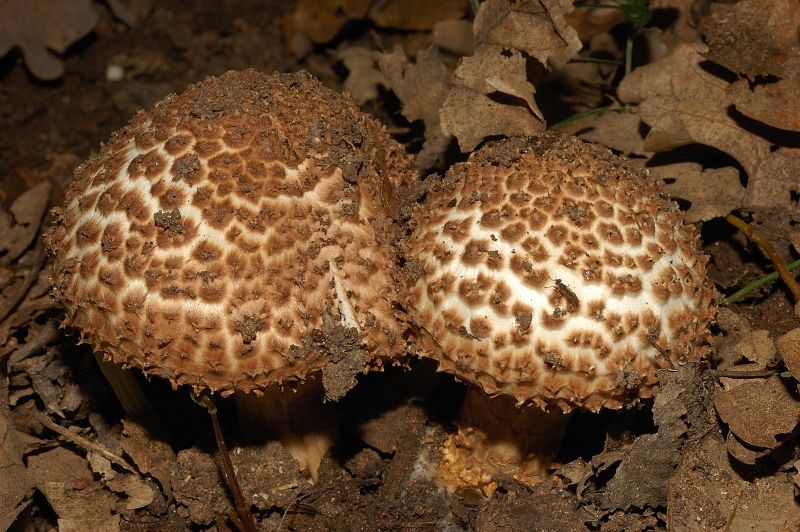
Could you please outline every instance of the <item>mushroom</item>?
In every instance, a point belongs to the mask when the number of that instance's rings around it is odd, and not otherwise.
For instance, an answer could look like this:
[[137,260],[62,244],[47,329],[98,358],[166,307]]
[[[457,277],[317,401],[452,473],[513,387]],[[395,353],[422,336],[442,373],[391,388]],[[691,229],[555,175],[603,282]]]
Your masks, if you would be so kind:
[[471,384],[457,420],[458,433],[449,437],[443,451],[442,474],[450,487],[479,490],[483,496],[491,495],[497,474],[512,475],[527,483],[542,480],[564,433],[569,412],[578,407],[594,412],[604,408],[616,409],[655,394],[659,370],[701,359],[709,350],[709,324],[716,314],[715,290],[706,277],[707,257],[701,252],[696,227],[685,223],[677,205],[661,194],[654,180],[605,148],[548,132],[538,137],[512,138],[487,144],[430,186],[422,203],[411,213],[410,232],[402,246],[407,291],[402,299],[415,329],[419,354],[438,360],[439,368]]
[[355,374],[388,362],[404,350],[403,327],[393,307],[396,229],[391,217],[397,208],[394,187],[414,178],[407,155],[377,122],[359,110],[352,100],[322,86],[307,73],[267,75],[251,70],[227,73],[190,86],[181,95],[169,95],[114,134],[98,155],[79,166],[48,242],[55,258],[51,273],[55,296],[66,308],[65,324],[73,327],[109,362],[169,380],[173,386],[186,385],[224,397],[236,393],[241,411],[271,425],[312,478],[331,439],[320,433],[297,434],[296,425],[309,415],[293,408],[319,408],[316,399],[338,400],[355,382]]

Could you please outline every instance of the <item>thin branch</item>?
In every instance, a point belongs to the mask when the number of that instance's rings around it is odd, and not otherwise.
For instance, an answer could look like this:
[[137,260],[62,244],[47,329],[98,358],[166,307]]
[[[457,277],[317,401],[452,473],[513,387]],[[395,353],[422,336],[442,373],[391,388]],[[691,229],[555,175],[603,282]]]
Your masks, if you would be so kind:
[[57,433],[66,439],[87,450],[96,452],[115,464],[130,472],[138,475],[138,472],[129,463],[100,444],[87,439],[65,428],[51,420],[48,416],[37,410],[32,412],[36,420],[49,429]]
[[785,263],[777,253],[773,246],[765,236],[752,226],[733,214],[729,214],[724,219],[738,229],[751,241],[757,244],[767,255],[774,265],[776,271],[792,293],[795,303],[800,302],[800,286],[791,274]]

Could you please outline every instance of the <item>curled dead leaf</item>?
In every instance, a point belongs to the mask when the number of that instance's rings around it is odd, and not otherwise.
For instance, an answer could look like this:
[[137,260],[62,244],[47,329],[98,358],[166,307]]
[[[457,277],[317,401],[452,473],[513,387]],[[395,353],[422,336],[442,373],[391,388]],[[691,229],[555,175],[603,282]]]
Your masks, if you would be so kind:
[[793,1],[789,2],[769,0],[742,0],[732,4],[717,2],[710,4],[710,14],[701,20],[700,27],[709,45],[708,58],[735,72],[744,74],[751,78],[769,75],[792,79],[800,78],[800,42],[798,38],[798,28],[800,28],[800,4]]
[[533,98],[535,90],[532,84],[527,80],[525,59],[520,51],[489,45],[481,45],[476,48],[474,55],[462,59],[454,75],[452,86],[441,108],[440,115],[442,129],[445,134],[455,136],[462,152],[470,152],[487,137],[497,135],[511,136],[516,135],[531,135],[545,130],[544,119]]
[[740,183],[739,172],[736,168],[730,167],[704,169],[701,164],[693,162],[682,162],[670,164],[648,167],[652,176],[664,183],[664,190],[674,198],[678,198],[690,201],[691,205],[684,215],[687,222],[705,221],[717,217],[723,217],[744,204],[746,190]]
[[800,381],[800,328],[795,328],[778,338],[775,342],[777,349],[787,368],[791,372],[795,379]]
[[557,69],[566,64],[582,47],[578,34],[567,22],[564,14],[571,9],[572,1],[548,0],[487,0],[482,2],[474,23],[475,43],[515,49],[534,58],[547,68]]
[[52,80],[61,77],[64,71],[63,63],[52,51],[61,54],[71,45],[91,31],[97,22],[97,15],[92,6],[92,0],[6,0],[0,3],[0,56],[4,55],[13,47],[19,47],[25,60],[25,64],[32,74],[41,80]]
[[793,146],[776,146],[774,140],[759,135],[760,131],[753,131],[735,112],[734,103],[727,89],[730,84],[705,67],[707,47],[700,43],[677,45],[672,54],[661,60],[636,69],[621,82],[618,94],[623,101],[640,104],[640,116],[651,128],[645,139],[645,149],[660,152],[695,143],[714,147],[734,157],[744,168],[749,178],[743,206],[754,209],[782,209],[793,215],[800,215],[800,206],[794,199],[800,188],[796,176],[796,170],[800,165],[800,149]]
[[392,90],[403,105],[402,113],[409,121],[422,120],[425,126],[425,140],[422,149],[416,158],[415,165],[419,168],[428,168],[437,164],[450,142],[450,136],[441,129],[440,111],[448,91],[448,82],[450,75],[440,56],[437,48],[433,46],[418,53],[416,63],[411,62],[407,55],[398,47],[390,54],[381,54],[378,61],[381,72],[385,75]]
[[729,391],[721,391],[714,396],[714,405],[720,417],[737,437],[747,444],[757,447],[773,449],[782,443],[783,438],[794,430],[800,420],[800,402],[796,401],[779,377],[773,376],[765,382],[747,382],[736,387]]

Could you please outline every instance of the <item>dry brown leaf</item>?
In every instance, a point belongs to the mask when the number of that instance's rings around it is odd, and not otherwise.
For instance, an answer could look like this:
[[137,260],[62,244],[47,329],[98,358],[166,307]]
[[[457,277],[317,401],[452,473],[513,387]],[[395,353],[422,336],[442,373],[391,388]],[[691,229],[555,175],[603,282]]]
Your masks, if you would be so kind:
[[164,442],[153,438],[145,427],[132,420],[124,419],[121,446],[123,450],[133,461],[139,470],[143,473],[152,475],[159,483],[168,500],[172,498],[170,479],[171,472],[177,459],[176,455],[171,446]]
[[446,97],[449,74],[435,47],[431,47],[418,54],[416,63],[412,63],[399,46],[390,54],[381,54],[379,61],[380,70],[386,77],[390,86],[403,105],[402,113],[409,121],[422,120],[425,126],[425,140],[422,149],[416,158],[415,165],[419,168],[426,168],[436,166],[450,141],[449,135],[443,132],[440,120],[440,110]]
[[472,55],[474,51],[474,38],[472,30],[472,24],[469,20],[444,20],[437,23],[433,28],[431,36],[434,45],[447,52],[460,56],[465,56]]
[[800,419],[800,405],[786,388],[779,377],[773,376],[765,382],[748,382],[735,387],[731,390],[718,392],[714,398],[714,405],[720,417],[740,439],[750,445],[763,448],[774,449],[784,440],[780,437],[792,432]]
[[699,163],[689,162],[671,164],[649,167],[649,171],[654,178],[664,182],[663,190],[674,198],[680,198],[691,202],[691,206],[685,213],[685,217],[688,222],[706,221],[718,217],[723,217],[744,204],[746,191],[740,182],[738,169],[731,167],[726,167],[715,169],[703,169]]
[[[16,431],[10,420],[8,408],[6,404],[0,404],[0,495],[0,531],[9,529],[19,513],[27,506],[26,500],[34,484],[26,469],[22,459],[22,448]],[[5,382],[1,384],[7,388],[8,384]]]
[[16,198],[7,212],[0,208],[0,250],[5,252],[1,254],[4,262],[11,261],[18,258],[32,242],[39,230],[41,221],[48,205],[51,187],[48,182],[42,182]]
[[130,27],[134,26],[143,19],[149,13],[153,6],[153,0],[106,0],[114,15],[117,18]]
[[378,0],[369,11],[369,18],[381,27],[395,29],[424,31],[432,29],[437,22],[450,19],[460,19],[466,14],[469,3],[465,0],[442,0],[435,2],[428,0]]
[[335,52],[336,59],[340,60],[348,71],[348,75],[343,84],[343,88],[361,105],[378,97],[378,85],[389,87],[389,82],[377,66],[377,61],[380,55],[378,52],[359,46],[343,47]]
[[729,432],[726,441],[726,446],[729,454],[737,461],[748,465],[755,465],[758,460],[770,454],[773,449],[751,446],[736,436],[734,432]]
[[504,49],[499,46],[479,45],[473,56],[462,59],[454,75],[453,84],[440,112],[441,125],[444,132],[457,138],[462,152],[470,152],[487,137],[497,135],[511,136],[516,135],[531,135],[545,130],[544,120],[533,98],[535,90],[527,79],[525,59],[520,51]]
[[793,131],[800,131],[800,88],[800,79],[796,80],[780,80],[775,83],[756,85],[751,91],[750,84],[745,80],[739,80],[730,85],[727,90],[737,110],[744,115],[773,127]]
[[100,532],[116,532],[120,530],[120,516],[112,513],[112,509],[117,499],[115,495],[103,489],[98,482],[91,482],[85,487],[76,488],[74,484],[67,482],[48,481],[44,483],[42,489],[45,496],[57,515],[59,532],[84,532],[88,530]]
[[557,69],[566,64],[582,47],[578,34],[566,21],[565,13],[572,9],[572,0],[488,0],[482,2],[474,23],[475,43],[514,49],[526,53],[548,68]]
[[[570,26],[575,29],[579,37],[582,42],[589,42],[597,36],[608,33],[615,25],[622,23],[625,19],[623,12],[619,9],[607,8],[579,8],[565,14],[565,19]],[[614,4],[608,4],[610,8]],[[599,4],[603,2],[595,2]]]
[[638,109],[633,108],[628,112],[618,112],[611,110],[598,116],[589,117],[569,124],[558,129],[559,132],[575,135],[585,140],[600,143],[627,156],[635,155],[648,157],[653,154],[644,149],[644,139],[640,132],[640,121]]
[[121,506],[127,510],[133,510],[145,507],[152,503],[155,498],[155,493],[153,488],[143,479],[136,475],[127,472],[105,482],[106,486],[116,493],[125,495],[125,498]]
[[299,0],[294,11],[288,14],[283,20],[287,40],[291,42],[297,33],[305,35],[314,43],[325,43],[333,39],[348,20],[359,19],[363,18],[367,13],[373,0]]
[[22,52],[26,65],[32,74],[41,80],[53,80],[63,75],[64,67],[62,61],[49,50],[62,54],[69,46],[90,32],[97,22],[97,15],[92,6],[92,0],[5,0],[0,3],[0,57],[4,55],[13,47],[19,47]]
[[786,79],[800,79],[800,41],[797,36],[800,25],[800,3],[793,0],[743,0],[731,4],[719,2],[710,3],[710,14],[701,20],[700,27],[709,45],[708,58],[735,72],[744,74],[751,78],[758,76],[776,76]]
[[784,334],[775,341],[775,345],[787,368],[791,372],[795,379],[800,381],[800,328],[795,328]]
[[651,128],[645,140],[645,149],[657,152],[667,151],[680,146],[696,143],[712,146],[734,157],[744,168],[748,175],[748,184],[743,206],[755,209],[783,209],[794,215],[800,215],[800,207],[792,197],[800,190],[796,170],[800,165],[800,149],[792,147],[775,147],[771,141],[748,130],[731,112],[733,102],[727,92],[728,83],[704,68],[706,46],[700,43],[678,45],[672,54],[664,59],[637,69],[621,82],[618,93],[623,102],[640,103],[640,116]]

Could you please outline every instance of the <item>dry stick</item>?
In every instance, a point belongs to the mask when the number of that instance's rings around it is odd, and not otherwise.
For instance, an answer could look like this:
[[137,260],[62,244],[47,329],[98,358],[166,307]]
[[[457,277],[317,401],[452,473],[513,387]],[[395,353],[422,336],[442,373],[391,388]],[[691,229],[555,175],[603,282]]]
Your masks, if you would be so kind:
[[738,229],[750,240],[758,245],[767,255],[773,263],[778,274],[792,293],[795,303],[800,302],[800,286],[790,273],[784,261],[780,258],[772,245],[764,235],[740,218],[732,214],[725,216],[725,220]]
[[224,470],[234,497],[237,511],[241,520],[242,528],[247,532],[256,532],[256,526],[242,492],[235,473],[217,416],[217,409],[213,400],[209,395],[195,395],[193,392],[192,399],[207,410],[211,418],[214,435],[221,455]]
[[123,459],[99,444],[91,441],[65,428],[51,420],[48,416],[37,410],[33,410],[33,415],[41,424],[60,435],[66,439],[88,450],[96,452],[115,464],[134,474],[138,474],[136,470]]

